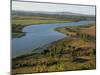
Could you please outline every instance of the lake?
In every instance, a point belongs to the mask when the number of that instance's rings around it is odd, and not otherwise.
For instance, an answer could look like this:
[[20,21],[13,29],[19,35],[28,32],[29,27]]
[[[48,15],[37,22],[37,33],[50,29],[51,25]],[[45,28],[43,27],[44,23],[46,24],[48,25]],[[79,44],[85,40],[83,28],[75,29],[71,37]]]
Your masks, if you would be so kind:
[[54,28],[66,26],[70,26],[83,25],[87,25],[91,23],[94,23],[94,21],[81,21],[79,22],[73,22],[59,23],[44,24],[40,24],[36,25],[38,24],[34,25],[31,25],[24,27],[22,31],[26,33],[26,35],[22,37],[18,38],[13,38],[12,41],[12,55],[13,57],[28,53],[29,53],[33,50],[35,49],[51,43],[55,41],[59,40],[67,36],[62,33],[55,31]]

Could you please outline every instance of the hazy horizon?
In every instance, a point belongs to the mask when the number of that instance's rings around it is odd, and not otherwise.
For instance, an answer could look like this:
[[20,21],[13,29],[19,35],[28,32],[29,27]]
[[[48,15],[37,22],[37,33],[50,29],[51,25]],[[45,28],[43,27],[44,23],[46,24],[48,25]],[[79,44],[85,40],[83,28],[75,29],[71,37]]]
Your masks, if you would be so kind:
[[26,2],[22,1],[24,2],[20,1],[12,1],[12,10],[21,11],[37,12],[68,12],[81,14],[90,15],[95,15],[95,6],[91,6],[79,5],[75,5],[65,4],[67,5],[63,4],[59,4],[45,3],[33,2],[35,1],[31,2]]

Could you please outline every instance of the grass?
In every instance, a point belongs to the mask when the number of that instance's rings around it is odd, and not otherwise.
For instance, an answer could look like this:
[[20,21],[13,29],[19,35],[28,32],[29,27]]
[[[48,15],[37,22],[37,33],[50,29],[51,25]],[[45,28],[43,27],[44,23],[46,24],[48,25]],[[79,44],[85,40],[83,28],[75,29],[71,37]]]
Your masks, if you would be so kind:
[[41,24],[54,23],[58,23],[65,22],[69,22],[71,21],[67,21],[55,20],[43,20],[37,19],[39,20],[35,19],[37,20],[33,19],[25,20],[27,19],[23,20],[17,19],[19,20],[12,20],[12,24],[14,24],[21,25],[19,24],[24,25],[37,24]]
[[[86,27],[84,26],[85,27],[80,26],[76,27],[69,26],[58,28],[56,30],[65,34],[69,36],[64,38],[58,41],[53,42],[50,46],[41,53],[35,53],[28,55],[23,56],[14,58],[13,60],[12,58],[12,74],[29,73],[43,72],[47,72],[64,71],[80,70],[84,70],[95,69],[96,67],[96,52],[95,43],[95,39],[90,39],[92,38],[91,36],[95,37],[94,33],[95,31],[95,24],[91,25],[90,25]],[[92,31],[93,29],[93,33],[86,33],[85,30],[87,30],[88,28],[88,31]],[[81,34],[82,32],[82,35],[83,36],[77,35],[77,33]],[[90,35],[88,36],[86,36],[86,35]],[[83,35],[85,35],[84,37]],[[72,34],[73,33],[75,34]],[[91,38],[88,38],[89,37]]]

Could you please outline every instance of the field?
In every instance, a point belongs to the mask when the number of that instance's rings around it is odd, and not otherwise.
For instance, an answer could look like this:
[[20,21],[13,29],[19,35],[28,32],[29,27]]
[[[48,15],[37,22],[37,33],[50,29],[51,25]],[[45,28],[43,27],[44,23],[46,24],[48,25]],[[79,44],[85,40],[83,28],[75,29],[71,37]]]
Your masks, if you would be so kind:
[[55,30],[65,34],[68,36],[66,37],[65,38],[54,42],[46,49],[41,53],[34,53],[21,56],[17,57],[13,59],[12,60],[12,74],[30,73],[43,72],[49,72],[60,71],[64,71],[81,70],[86,70],[95,69],[96,67],[96,48],[95,44],[96,40],[96,31],[95,24],[90,24],[92,25],[82,26],[68,26],[57,28]]
[[50,18],[42,17],[36,17],[32,16],[34,17],[19,17],[15,18],[17,17],[13,18],[12,23],[12,24],[21,25],[25,25],[36,24],[40,24],[51,23],[55,23],[59,22],[57,23],[62,22],[69,22],[71,21],[63,20],[59,20]]

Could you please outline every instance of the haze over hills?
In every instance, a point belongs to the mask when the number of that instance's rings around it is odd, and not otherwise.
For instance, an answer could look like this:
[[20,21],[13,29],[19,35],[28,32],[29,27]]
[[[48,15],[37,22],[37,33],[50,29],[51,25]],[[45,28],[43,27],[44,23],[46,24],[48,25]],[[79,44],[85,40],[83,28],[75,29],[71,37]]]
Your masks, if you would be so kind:
[[45,15],[43,14],[48,15],[60,15],[65,16],[63,15],[68,16],[66,15],[73,16],[93,16],[95,15],[90,15],[77,13],[69,12],[53,12],[41,11],[33,11],[35,12],[29,11],[23,11],[17,10],[13,10],[12,12],[12,16],[13,15],[17,14],[15,15],[20,14],[25,14],[29,15],[27,14],[31,15],[34,14],[32,15],[36,14],[40,14],[43,15],[41,14]]

